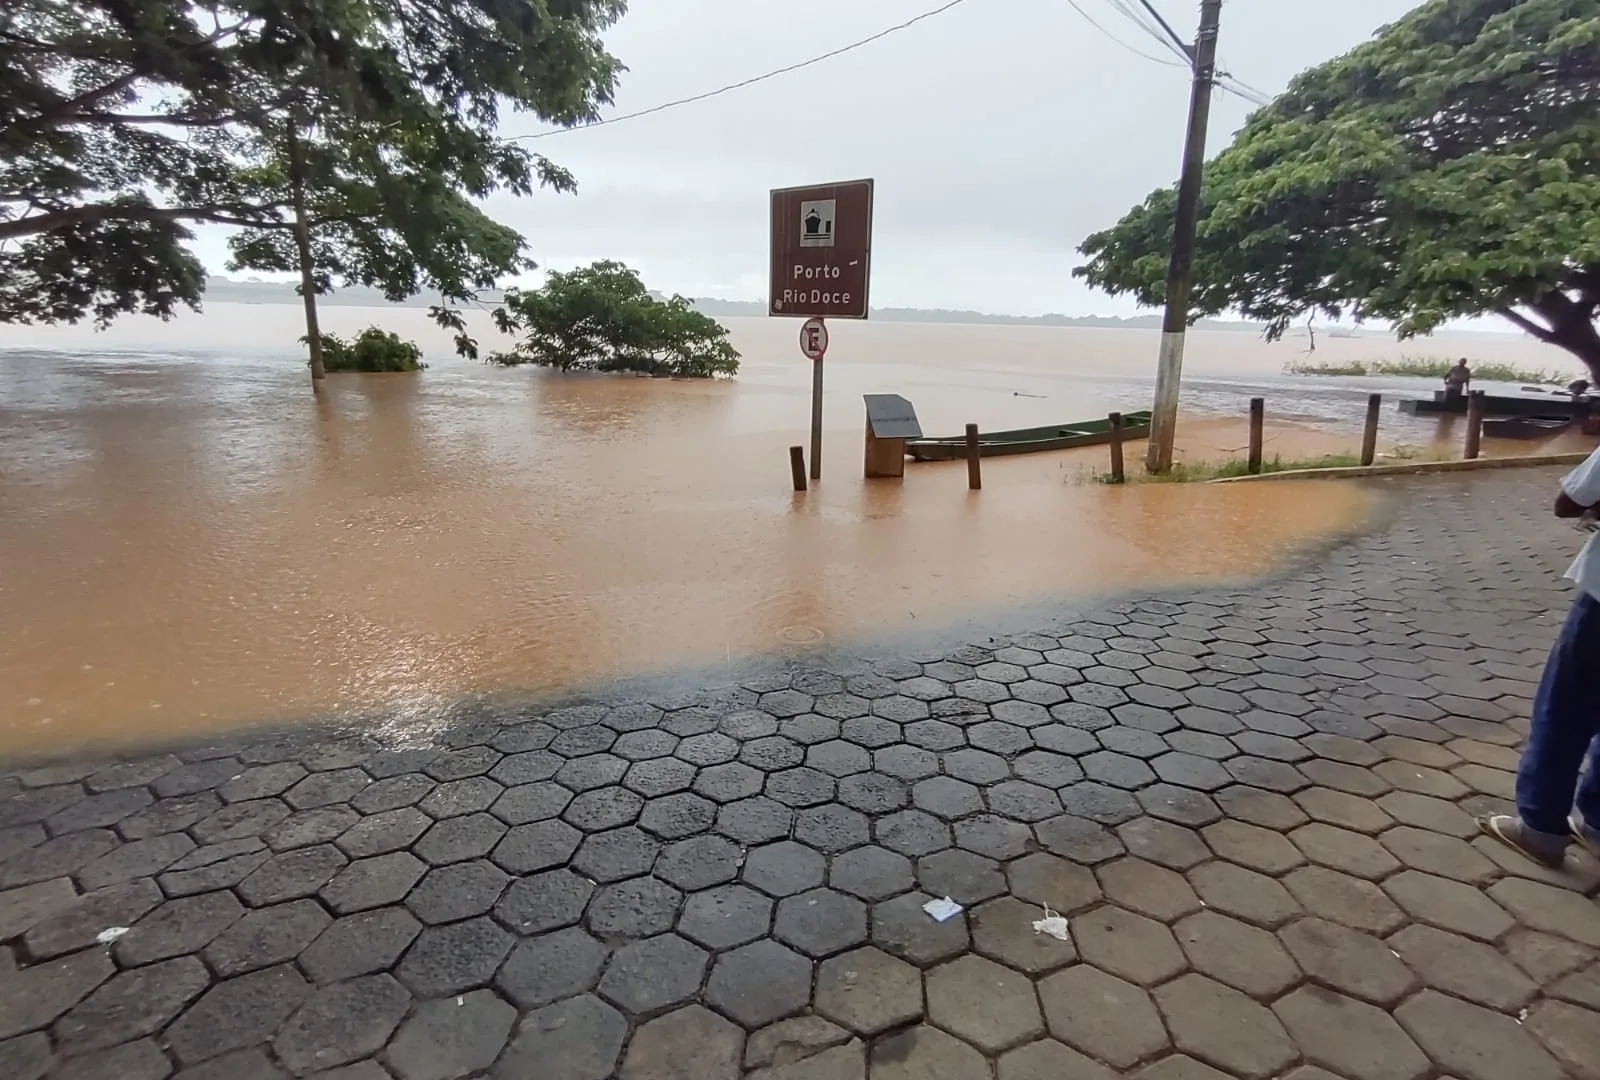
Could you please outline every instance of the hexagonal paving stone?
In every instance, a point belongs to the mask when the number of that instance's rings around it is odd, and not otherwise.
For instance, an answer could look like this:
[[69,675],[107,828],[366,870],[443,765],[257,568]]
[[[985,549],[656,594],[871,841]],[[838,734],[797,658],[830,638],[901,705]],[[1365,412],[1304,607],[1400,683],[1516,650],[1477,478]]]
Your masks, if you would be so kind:
[[419,809],[437,819],[442,819],[477,813],[488,810],[505,790],[503,786],[489,777],[477,776],[441,784],[417,804]]
[[709,953],[674,934],[663,935],[631,943],[618,951],[608,965],[597,990],[601,996],[626,1012],[638,1015],[647,1015],[688,1000],[697,993],[709,960]]
[[1117,834],[1129,853],[1151,862],[1180,871],[1207,860],[1212,856],[1197,831],[1151,817],[1142,817],[1117,827]]
[[512,883],[495,907],[494,914],[498,920],[519,934],[534,934],[574,924],[580,919],[595,890],[595,884],[569,870],[562,869],[523,878]]
[[986,1080],[990,1075],[989,1065],[978,1052],[970,1046],[935,1028],[922,1026],[903,1031],[878,1041],[871,1047],[869,1068],[873,1080],[919,1080],[930,1077],[938,1077],[942,1080]]
[[928,972],[926,982],[928,1015],[931,1021],[989,1053],[999,1052],[1027,1041],[1043,1032],[1043,1024],[1032,985],[1025,976],[983,958],[969,955]]
[[1186,880],[1176,872],[1135,858],[1125,858],[1099,867],[1097,874],[1107,897],[1120,905],[1164,921],[1170,921],[1201,908],[1200,901]]
[[738,846],[722,836],[704,835],[673,843],[663,851],[655,867],[656,876],[683,890],[694,891],[733,880],[737,875],[743,856]]
[[1282,834],[1240,821],[1222,821],[1206,827],[1202,830],[1203,837],[1219,857],[1275,877],[1304,863],[1304,857]]
[[921,976],[917,969],[875,948],[866,947],[829,959],[818,968],[815,1001],[817,1011],[862,1036],[873,1036],[918,1020],[924,1015]]
[[780,803],[764,797],[754,797],[723,806],[718,811],[716,822],[717,831],[745,845],[754,845],[785,838],[791,830],[794,811]]
[[1010,767],[1004,758],[981,750],[971,749],[960,749],[943,757],[944,770],[949,776],[972,784],[987,785],[1006,779],[1010,774]]
[[211,979],[203,963],[193,956],[183,956],[117,974],[55,1022],[53,1033],[65,1053],[77,1053],[110,1046],[155,1034],[205,990]]
[[1006,882],[994,861],[967,851],[949,850],[924,857],[917,862],[916,869],[918,881],[923,889],[938,896],[947,896],[964,905],[974,904],[1006,892]]
[[1356,1080],[1419,1080],[1431,1067],[1426,1057],[1386,1012],[1367,1004],[1316,986],[1305,986],[1275,1003],[1272,1009],[1308,1060]]
[[662,758],[639,762],[631,766],[625,774],[622,782],[624,786],[648,798],[679,792],[689,788],[698,771],[695,765],[673,758]]
[[1145,986],[1151,986],[1166,980],[1186,966],[1185,958],[1168,928],[1159,923],[1116,907],[1103,906],[1078,915],[1072,922],[1072,933],[1080,953],[1085,961],[1101,969]]
[[822,856],[813,849],[791,841],[781,841],[753,850],[747,855],[742,875],[743,880],[755,887],[775,897],[786,897],[820,885],[825,877],[826,864]]
[[501,1074],[509,1076],[546,1076],[563,1080],[604,1080],[612,1074],[628,1032],[627,1021],[617,1012],[592,995],[582,995],[553,1004],[525,1017],[500,1063]]
[[754,1029],[801,1012],[810,1003],[812,967],[811,962],[768,938],[717,957],[705,990],[705,1002],[747,1028]]
[[1253,1080],[1275,1076],[1297,1058],[1295,1047],[1275,1015],[1240,992],[1198,974],[1188,974],[1155,990],[1153,997],[1172,1034],[1173,1044],[1180,1050],[1241,1077]]
[[1593,903],[1576,893],[1537,882],[1518,878],[1506,878],[1487,889],[1488,896],[1528,927],[1559,935],[1592,947],[1600,948],[1600,920],[1595,919]]
[[1083,864],[1092,865],[1113,859],[1124,852],[1124,846],[1116,836],[1099,823],[1069,814],[1065,814],[1034,825],[1034,832],[1041,845],[1051,852]]
[[169,901],[154,908],[114,943],[112,953],[123,967],[135,966],[199,951],[244,916],[245,910],[230,893],[213,892]]
[[869,902],[885,899],[910,889],[915,881],[910,860],[885,848],[866,846],[839,855],[833,861],[829,873],[829,883],[835,888]]
[[1301,827],[1290,834],[1289,838],[1309,860],[1334,870],[1371,880],[1378,880],[1401,868],[1399,861],[1370,837],[1321,823],[1313,823]]
[[1142,789],[1137,793],[1136,801],[1149,814],[1159,819],[1193,828],[1197,828],[1221,819],[1223,815],[1213,799],[1208,794],[1162,782]]
[[916,783],[912,790],[912,799],[917,808],[946,820],[953,820],[983,810],[983,801],[977,788],[964,782],[948,777],[933,777]]
[[1167,1031],[1148,994],[1140,988],[1088,965],[1078,965],[1041,980],[1037,989],[1051,1035],[1119,1069],[1127,1069],[1169,1046]]
[[1299,968],[1272,934],[1214,912],[1206,911],[1189,916],[1173,926],[1174,935],[1196,970],[1238,990],[1264,1000],[1275,997],[1300,979]]
[[922,811],[906,810],[876,821],[874,828],[876,838],[880,844],[902,855],[915,858],[951,847],[952,835],[949,826]]
[[405,1015],[411,997],[392,976],[373,975],[324,987],[308,1000],[279,1032],[273,1044],[276,1055],[296,1073],[302,1075],[316,1068],[339,1066],[372,1054],[383,1046]]
[[870,840],[870,825],[868,819],[858,812],[839,805],[831,805],[798,811],[793,834],[797,841],[825,854],[835,854],[866,843]]
[[1329,987],[1380,1005],[1392,1005],[1416,986],[1416,978],[1384,943],[1376,938],[1320,919],[1308,918],[1293,924],[1279,932],[1280,939],[1302,969],[1313,979]]
[[1392,936],[1388,942],[1406,964],[1419,974],[1426,985],[1505,1012],[1513,1012],[1530,1001],[1538,989],[1536,984],[1492,947],[1427,926],[1413,925]]
[[407,910],[396,908],[384,908],[343,917],[335,921],[300,954],[299,961],[306,973],[319,983],[333,982],[385,970],[393,966],[421,931],[421,925]]
[[227,977],[293,960],[327,928],[333,920],[315,900],[305,899],[250,912],[207,946],[203,957],[220,976]]
[[1600,1042],[1597,1038],[1596,1013],[1563,1002],[1545,1001],[1534,1007],[1527,1017],[1526,1025],[1541,1041],[1573,1074],[1581,1076],[1585,1070],[1593,1072],[1593,1064],[1600,1049]]
[[911,892],[874,905],[871,912],[871,936],[873,943],[893,954],[919,966],[927,966],[952,957],[966,950],[970,942],[966,920],[959,917],[936,923],[923,909],[923,905],[934,898],[919,892]]
[[1033,834],[1027,825],[993,814],[982,814],[954,823],[953,832],[957,846],[980,855],[1002,861],[1020,857],[1033,845]]
[[[434,866],[480,858],[489,854],[508,834],[507,826],[497,818],[485,813],[474,813],[438,821],[412,848],[416,855]],[[559,823],[545,822],[518,828],[530,831],[519,836],[545,832]],[[545,868],[532,862],[523,864],[528,871]],[[517,846],[514,841],[505,846],[507,854]],[[505,854],[507,862],[514,859],[513,855]]]
[[1456,881],[1408,870],[1394,876],[1383,883],[1384,890],[1412,916],[1442,928],[1489,941],[1496,940],[1512,927],[1512,918],[1475,888]]
[[601,886],[591,902],[585,917],[586,925],[596,934],[605,938],[641,938],[653,936],[671,929],[676,919],[683,897],[680,891],[653,877],[642,877]]
[[[571,858],[573,869],[600,883],[616,881],[649,872],[663,848],[660,841],[635,827],[627,827],[584,837],[580,848],[574,839],[576,831],[561,823],[547,823],[561,826],[549,833],[530,835],[527,845],[528,855],[524,856],[520,850],[513,852],[516,861],[533,861],[548,866],[558,865],[567,859],[555,857],[565,850]],[[497,849],[496,860],[509,869],[515,869],[500,857]],[[576,849],[575,855],[568,846],[569,840]],[[534,830],[540,826],[525,826]]]
[[723,950],[747,943],[767,933],[771,923],[773,901],[749,888],[741,885],[729,885],[700,892],[690,896],[684,905],[678,924],[679,932],[710,949]]
[[433,869],[406,898],[406,905],[423,923],[436,924],[455,921],[490,912],[511,881],[510,877],[493,864],[480,860]]
[[836,781],[829,774],[804,766],[768,775],[765,790],[768,797],[792,808],[801,808],[819,805],[832,799],[836,790]]
[[909,791],[905,782],[880,772],[867,772],[846,777],[838,782],[837,800],[850,808],[872,815],[887,813],[904,807],[909,801]]
[[517,1011],[489,990],[477,990],[458,998],[426,1003],[401,1027],[390,1044],[389,1061],[402,1080],[449,1080],[485,1069],[500,1055],[517,1017]]
[[830,889],[816,889],[783,900],[778,906],[773,931],[775,938],[813,958],[822,958],[867,941],[867,908],[860,901]]
[[1433,1061],[1462,1080],[1555,1080],[1565,1074],[1561,1066],[1516,1019],[1426,989],[1396,1009],[1394,1014],[1399,1023]]
[[524,941],[517,946],[495,977],[495,984],[510,1000],[523,1009],[537,1008],[594,988],[610,950],[581,929],[571,927]]
[[311,993],[311,988],[291,965],[280,965],[221,982],[212,988],[165,1032],[165,1041],[181,1065],[189,1065],[261,1043],[269,1038]]
[[[765,780],[764,772],[747,764],[731,762],[701,770],[693,785],[694,792],[717,803],[727,803],[757,795],[761,790]],[[780,762],[774,760],[773,767],[779,768],[799,762],[785,758]],[[771,740],[787,747],[794,746],[785,740]],[[745,749],[747,755],[751,751],[748,745]]]
[[487,984],[512,948],[515,939],[492,920],[482,917],[463,922],[425,928],[412,945],[396,969],[397,978],[422,998],[440,997]]
[[1309,913],[1334,922],[1371,933],[1383,934],[1405,922],[1405,913],[1377,886],[1370,882],[1318,866],[1298,868],[1283,879],[1284,884],[1302,907]]
[[1186,876],[1200,898],[1208,907],[1267,929],[1275,929],[1301,914],[1302,908],[1281,884],[1256,872],[1226,862],[1212,862],[1191,869]]

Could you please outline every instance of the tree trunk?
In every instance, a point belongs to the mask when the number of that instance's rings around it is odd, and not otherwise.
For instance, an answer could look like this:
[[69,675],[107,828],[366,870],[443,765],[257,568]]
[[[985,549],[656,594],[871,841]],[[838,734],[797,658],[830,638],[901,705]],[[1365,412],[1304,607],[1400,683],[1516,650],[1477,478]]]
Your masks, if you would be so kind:
[[1590,384],[1600,388],[1600,335],[1592,321],[1570,322],[1556,328],[1548,342],[1565,349],[1584,363],[1588,371]]
[[313,260],[305,201],[304,164],[295,123],[292,119],[287,128],[287,151],[294,217],[293,233],[298,255],[301,283],[300,289],[303,299],[311,374],[314,386],[326,375],[318,318]]

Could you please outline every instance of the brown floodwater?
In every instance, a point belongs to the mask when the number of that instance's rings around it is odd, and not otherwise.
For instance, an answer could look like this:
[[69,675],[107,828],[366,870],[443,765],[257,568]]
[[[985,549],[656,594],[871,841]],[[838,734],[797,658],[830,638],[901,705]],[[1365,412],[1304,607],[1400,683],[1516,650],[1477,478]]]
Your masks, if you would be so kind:
[[[358,711],[422,726],[465,694],[561,691],[610,677],[944,625],[1043,601],[1263,574],[1296,550],[1360,521],[1369,508],[1361,488],[1330,484],[1100,486],[1084,478],[1104,465],[1104,449],[986,461],[982,493],[966,491],[964,465],[909,465],[904,482],[862,480],[862,392],[897,391],[912,398],[929,433],[1038,424],[1147,407],[1155,335],[1136,332],[872,324],[835,327],[829,361],[824,481],[805,496],[789,491],[786,447],[804,440],[810,382],[789,321],[729,320],[747,363],[738,380],[707,383],[493,369],[451,359],[413,313],[327,309],[332,330],[358,329],[377,316],[425,339],[434,368],[418,376],[335,376],[314,396],[294,353],[294,309],[215,305],[206,317],[91,339],[79,331],[8,333],[0,366],[0,751],[55,749]],[[1285,356],[1244,334],[1196,335],[1180,445],[1190,458],[1226,456],[1244,444],[1243,398],[1265,392],[1274,417],[1269,454],[1349,450],[1366,387],[1321,387],[1272,375]],[[1431,427],[1396,417],[1384,442],[1430,440]]]

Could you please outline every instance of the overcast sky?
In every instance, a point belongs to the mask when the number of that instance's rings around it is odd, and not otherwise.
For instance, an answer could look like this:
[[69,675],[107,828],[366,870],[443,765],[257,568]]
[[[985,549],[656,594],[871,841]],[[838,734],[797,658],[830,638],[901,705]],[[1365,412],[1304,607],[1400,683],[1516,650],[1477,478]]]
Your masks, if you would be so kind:
[[[605,127],[559,133],[530,144],[577,174],[578,195],[491,200],[490,212],[523,232],[539,264],[555,269],[615,257],[641,270],[649,287],[710,298],[759,299],[765,295],[768,190],[777,187],[867,177],[877,180],[872,291],[874,305],[967,308],[1009,313],[1128,314],[1134,305],[1092,292],[1071,278],[1077,244],[1176,175],[1187,108],[1188,70],[1145,60],[1108,39],[1066,0],[966,0],[951,10],[851,53],[723,96]],[[938,0],[637,0],[609,38],[610,49],[628,66],[610,115],[634,111],[729,84],[846,45],[938,5]],[[1225,70],[1271,95],[1302,69],[1344,52],[1414,6],[1412,0],[1343,0],[1339,3],[1229,0],[1223,8],[1220,53]],[[1151,56],[1173,59],[1104,0],[1075,0],[1087,14],[1126,43]],[[1220,92],[1213,104],[1210,151],[1223,149],[1252,106]],[[1197,0],[1152,0],[1183,37],[1192,37],[1198,16]],[[201,256],[217,271],[226,257],[220,234],[205,235]],[[541,130],[529,117],[516,116],[503,125],[513,135]]]

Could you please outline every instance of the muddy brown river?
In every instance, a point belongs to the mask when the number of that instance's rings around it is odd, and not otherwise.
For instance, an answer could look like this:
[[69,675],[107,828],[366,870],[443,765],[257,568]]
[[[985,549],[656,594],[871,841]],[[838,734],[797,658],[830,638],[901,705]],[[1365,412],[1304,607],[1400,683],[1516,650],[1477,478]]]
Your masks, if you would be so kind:
[[[499,370],[450,358],[416,313],[328,308],[332,330],[357,330],[375,318],[424,339],[433,368],[418,376],[332,376],[315,396],[294,353],[294,308],[212,306],[206,316],[92,337],[85,330],[7,331],[0,347],[0,752],[55,749],[361,711],[421,726],[465,693],[546,693],[608,677],[931,627],[1059,598],[1260,575],[1297,548],[1357,523],[1369,507],[1358,487],[1327,483],[1101,486],[1085,478],[1103,465],[1104,449],[986,461],[982,493],[966,491],[964,465],[909,465],[904,483],[862,480],[862,392],[893,391],[911,397],[929,434],[1046,423],[1147,407],[1156,335],[1133,331],[876,324],[835,326],[829,359],[824,481],[803,497],[790,492],[785,448],[804,441],[810,379],[787,320],[728,320],[747,361],[738,380],[710,383]],[[1269,454],[1351,449],[1367,385],[1287,379],[1274,374],[1295,349],[1226,333],[1195,336],[1180,445],[1191,459],[1224,456],[1244,443],[1244,398],[1264,392],[1274,419]],[[1433,430],[1385,412],[1385,442],[1428,442]],[[1382,340],[1331,343],[1349,350],[1395,350]]]

